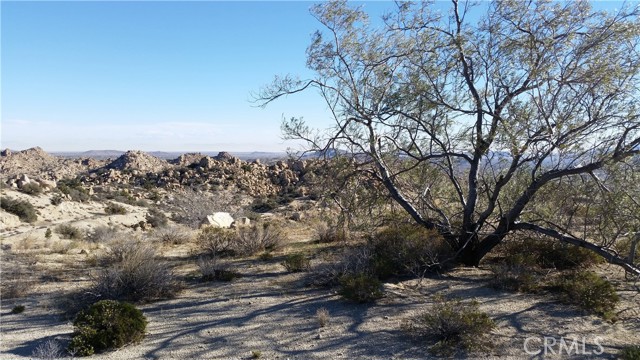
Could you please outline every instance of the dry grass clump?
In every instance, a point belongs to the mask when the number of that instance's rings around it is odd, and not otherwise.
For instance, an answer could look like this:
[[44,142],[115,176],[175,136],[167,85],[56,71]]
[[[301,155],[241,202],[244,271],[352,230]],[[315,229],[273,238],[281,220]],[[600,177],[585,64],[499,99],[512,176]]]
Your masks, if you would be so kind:
[[92,292],[102,299],[124,300],[131,301],[151,301],[161,299],[172,298],[181,290],[182,286],[166,262],[159,259],[154,248],[151,244],[130,240],[131,241],[120,242],[113,245],[110,252],[101,258],[100,262],[106,266],[93,278]]
[[320,327],[324,327],[328,325],[330,318],[330,314],[329,312],[326,308],[322,307],[316,310],[316,319]]
[[464,303],[461,299],[448,300],[440,296],[436,296],[434,305],[428,310],[410,319],[405,325],[405,329],[412,335],[421,342],[426,340],[432,344],[429,349],[433,354],[443,356],[452,356],[458,350],[469,352],[484,350],[490,347],[489,333],[496,327],[494,322],[486,313],[479,311],[478,303],[474,301]]
[[349,233],[345,229],[334,224],[323,222],[319,222],[315,227],[315,235],[318,243],[327,243],[346,242],[349,238]]
[[310,267],[310,261],[304,254],[298,253],[289,254],[282,263],[282,264],[288,272],[301,272],[308,271]]

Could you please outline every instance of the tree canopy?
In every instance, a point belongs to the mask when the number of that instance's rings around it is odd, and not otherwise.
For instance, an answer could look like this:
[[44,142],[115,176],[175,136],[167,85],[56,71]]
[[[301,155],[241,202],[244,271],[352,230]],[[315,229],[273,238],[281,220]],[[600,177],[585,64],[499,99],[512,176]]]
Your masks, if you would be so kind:
[[312,129],[300,118],[293,118],[282,124],[287,137],[307,140],[311,150],[341,149],[342,156],[352,156],[368,166],[365,170],[384,186],[389,196],[419,224],[439,231],[458,248],[457,260],[474,266],[510,233],[521,231],[534,232],[589,249],[631,272],[640,275],[640,267],[616,245],[640,231],[637,172],[640,168],[640,4],[607,12],[594,10],[589,2],[499,1],[478,5],[454,0],[447,11],[437,11],[431,2],[401,2],[380,21],[371,21],[363,10],[344,1],[322,3],[312,8],[312,14],[324,28],[313,35],[307,51],[307,65],[316,74],[309,80],[291,76],[278,77],[261,91],[257,99],[264,105],[280,97],[315,88],[331,112],[334,125],[324,131]]

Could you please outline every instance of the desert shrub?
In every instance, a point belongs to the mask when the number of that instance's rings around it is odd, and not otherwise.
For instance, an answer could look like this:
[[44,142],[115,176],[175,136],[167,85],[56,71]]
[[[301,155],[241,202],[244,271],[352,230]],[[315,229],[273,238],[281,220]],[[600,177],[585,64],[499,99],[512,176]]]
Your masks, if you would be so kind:
[[93,278],[92,292],[103,299],[108,299],[132,301],[150,301],[160,299],[173,298],[181,289],[181,285],[176,279],[175,275],[166,263],[157,258],[155,250],[152,245],[136,241],[125,241],[113,245],[110,252],[99,260],[105,267]]
[[235,230],[220,228],[213,227],[203,227],[198,234],[196,238],[196,242],[200,249],[206,254],[213,257],[232,254],[233,250],[232,246],[236,236]]
[[24,312],[25,308],[25,306],[23,305],[17,305],[13,307],[11,311],[12,314],[18,314]]
[[56,360],[64,357],[65,353],[64,349],[57,340],[50,339],[38,345],[33,351],[31,355],[34,358],[44,360]]
[[66,239],[79,240],[83,239],[85,237],[85,233],[79,228],[68,224],[61,224],[56,227],[56,232]]
[[26,194],[33,195],[38,195],[42,193],[43,191],[42,187],[38,183],[34,182],[31,182],[24,185],[20,188],[20,191]]
[[621,350],[618,355],[618,358],[622,360],[640,360],[640,345],[636,345],[634,346],[627,346],[622,349]]
[[153,234],[155,238],[166,244],[170,244],[177,245],[187,243],[191,241],[192,237],[192,231],[188,228],[182,226],[176,225],[178,226],[169,226],[155,229]]
[[251,206],[251,210],[257,213],[264,213],[269,212],[278,207],[278,204],[276,200],[272,198],[258,198],[260,199],[255,199]]
[[157,228],[166,226],[168,222],[167,216],[161,211],[155,208],[150,208],[145,218],[146,222],[152,226],[152,227]]
[[110,202],[105,208],[105,213],[111,215],[123,215],[127,213],[127,212],[126,208],[121,205],[114,203]]
[[45,235],[44,235],[46,239],[50,239],[52,236],[52,232],[50,228],[47,228],[46,232],[45,230]]
[[595,264],[602,263],[603,259],[591,251],[574,245],[552,240],[533,238],[521,238],[523,239],[513,240],[505,244],[505,260],[508,262],[522,262],[523,256],[528,258],[527,261],[530,265],[547,269],[549,268],[563,270],[582,268],[586,268]]
[[367,303],[375,301],[383,296],[382,284],[376,277],[363,273],[358,274],[350,274],[344,275],[339,279],[340,287],[338,293],[347,299],[360,303]]
[[336,225],[336,224],[321,222],[315,228],[317,242],[322,243],[327,243],[344,242],[349,239],[349,235],[346,229]]
[[308,258],[303,254],[299,253],[289,254],[282,263],[288,272],[301,272],[309,270],[310,266],[310,262]]
[[367,246],[371,249],[372,257],[372,266],[378,277],[382,279],[392,276],[400,276],[405,275],[422,276],[427,272],[441,270],[452,264],[446,263],[446,261],[453,258],[453,251],[450,245],[434,230],[430,230],[423,227],[410,224],[401,224],[385,229],[373,235],[369,240]]
[[197,265],[201,274],[203,281],[226,281],[228,282],[240,277],[241,275],[237,272],[231,269],[225,264],[221,263],[217,257],[200,257],[197,262]]
[[144,338],[147,320],[140,310],[128,303],[109,300],[100,300],[86,310],[80,312],[74,322],[74,333],[68,348],[70,352],[83,356],[87,356],[107,350],[119,348],[130,343],[137,343]]
[[493,276],[488,285],[495,289],[531,293],[540,290],[540,277],[536,271],[529,266],[527,262],[520,263],[516,262],[510,262],[512,263],[499,264],[492,267]]
[[63,201],[64,200],[62,196],[58,193],[54,193],[51,197],[50,199],[50,203],[55,206],[60,205]]
[[25,222],[32,223],[37,220],[37,214],[35,208],[29,202],[10,198],[2,197],[0,200],[0,207],[4,210],[8,212],[18,216],[21,220]]
[[218,192],[216,197],[207,196],[206,193],[200,193],[193,191],[184,191],[186,192],[176,193],[166,204],[172,212],[172,220],[178,223],[197,229],[206,218],[207,216],[212,214],[212,211],[227,211],[231,213],[238,207],[237,202],[229,192]]
[[316,311],[316,319],[320,327],[325,327],[328,323],[330,319],[330,315],[328,310],[326,308],[322,307]]
[[589,312],[599,315],[608,320],[614,320],[615,316],[614,311],[619,299],[614,287],[611,283],[592,272],[586,271],[579,271],[561,277],[552,283],[551,289],[558,292],[562,302],[569,304],[573,304]]
[[118,229],[114,227],[104,225],[106,226],[98,226],[91,232],[86,236],[86,240],[90,242],[97,243],[107,243],[112,241],[116,239],[121,235]]
[[69,196],[74,201],[81,202],[85,202],[90,200],[89,191],[83,187],[81,181],[77,179],[63,179],[57,181],[57,189],[64,194]]
[[248,226],[241,226],[236,229],[236,238],[233,244],[233,249],[237,256],[249,256],[265,250],[271,251],[280,247],[285,237],[284,229],[280,225],[273,223],[254,223]]
[[405,329],[421,342],[425,340],[433,344],[429,349],[433,354],[449,356],[458,349],[468,352],[485,349],[490,345],[488,333],[496,327],[494,321],[485,313],[479,311],[478,303],[474,301],[464,302],[458,299],[452,300],[447,300],[437,295],[434,305],[429,310],[414,317],[405,324]]

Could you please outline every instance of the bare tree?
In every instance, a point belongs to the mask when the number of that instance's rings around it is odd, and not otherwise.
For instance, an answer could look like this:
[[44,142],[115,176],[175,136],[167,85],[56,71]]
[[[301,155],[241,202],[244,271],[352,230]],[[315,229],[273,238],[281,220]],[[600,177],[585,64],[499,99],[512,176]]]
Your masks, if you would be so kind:
[[537,211],[548,192],[571,180],[583,197],[590,195],[584,191],[606,191],[602,182],[612,165],[623,163],[636,167],[640,146],[640,52],[640,5],[628,6],[607,13],[593,10],[588,2],[500,1],[473,7],[470,3],[453,0],[448,11],[438,12],[431,3],[398,2],[395,9],[379,22],[369,21],[367,13],[342,1],[324,3],[313,7],[312,14],[325,28],[315,33],[307,50],[307,65],[316,75],[307,81],[290,76],[278,77],[255,98],[263,105],[287,95],[310,89],[318,90],[331,112],[335,125],[326,131],[313,130],[297,117],[283,123],[287,137],[307,140],[312,149],[355,157],[371,166],[366,170],[385,187],[391,198],[422,226],[438,229],[457,248],[457,261],[474,266],[511,232],[531,231],[595,251],[611,263],[620,265],[630,272],[640,275],[640,267],[585,231],[581,237],[551,214],[540,217]]

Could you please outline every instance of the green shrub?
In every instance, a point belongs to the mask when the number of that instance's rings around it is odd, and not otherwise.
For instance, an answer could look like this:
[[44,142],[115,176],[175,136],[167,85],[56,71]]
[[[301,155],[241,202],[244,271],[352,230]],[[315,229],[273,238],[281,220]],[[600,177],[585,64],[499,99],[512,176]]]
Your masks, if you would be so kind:
[[137,343],[144,338],[147,320],[140,310],[128,303],[109,300],[103,300],[95,303],[86,310],[80,312],[73,323],[75,330],[69,346],[69,351],[80,356],[88,356],[98,352],[119,348],[130,343]]
[[375,301],[383,296],[382,288],[382,284],[376,277],[363,273],[358,274],[347,274],[340,277],[339,281],[340,283],[339,294],[345,298],[360,303],[366,303]]
[[25,201],[19,200],[3,197],[4,198],[0,198],[0,207],[4,210],[8,212],[18,216],[21,220],[25,222],[32,223],[37,220],[37,214],[35,208],[29,202]]
[[540,286],[541,280],[536,268],[530,261],[530,257],[526,256],[514,255],[510,261],[491,267],[494,273],[489,285],[496,289],[529,293],[534,293],[540,290]]
[[63,201],[63,196],[58,193],[54,193],[50,199],[50,203],[55,206],[60,205]]
[[79,240],[83,239],[85,235],[83,231],[77,227],[71,225],[65,224],[61,224],[56,227],[56,232],[66,239]]
[[530,265],[537,266],[546,269],[551,268],[561,270],[584,268],[603,262],[601,257],[589,250],[573,245],[553,240],[530,238],[524,238],[517,240],[508,242],[505,246],[505,259],[507,263],[522,262],[524,257]]
[[479,311],[477,302],[464,302],[458,299],[452,300],[446,300],[440,296],[436,296],[434,305],[427,311],[411,319],[405,326],[406,330],[421,341],[426,340],[432,344],[428,350],[437,355],[451,356],[458,348],[468,352],[485,349],[490,345],[488,335],[495,327],[493,320],[485,313]]
[[123,215],[127,213],[127,212],[126,208],[121,205],[114,203],[109,203],[105,208],[105,213],[111,215]]
[[64,194],[70,196],[73,201],[82,202],[89,201],[90,198],[89,191],[83,187],[81,181],[77,179],[62,179],[57,182],[57,189]]
[[446,264],[445,260],[453,258],[453,251],[451,247],[435,230],[430,230],[423,227],[410,224],[400,224],[381,231],[370,238],[367,246],[371,249],[372,259],[372,267],[375,274],[382,279],[392,276],[401,276],[405,275],[422,276],[427,272],[435,271],[444,269],[451,264]]
[[46,232],[45,230],[45,237],[46,239],[50,239],[52,236],[52,232],[50,228],[47,228]]
[[291,254],[286,257],[282,264],[288,272],[301,272],[309,270],[310,266],[310,261],[305,255],[300,253]]
[[618,355],[618,358],[622,360],[640,360],[640,345],[636,345],[634,346],[627,346],[622,349],[621,350]]
[[18,314],[24,312],[25,308],[25,306],[23,305],[17,305],[13,307],[11,311],[12,314]]
[[581,271],[572,273],[557,280],[553,283],[551,289],[559,292],[560,298],[564,303],[576,305],[581,308],[592,313],[599,315],[608,320],[615,320],[614,310],[619,300],[618,296],[615,289],[611,283],[592,272],[586,271]]
[[251,206],[251,210],[257,213],[265,213],[271,211],[279,206],[276,200],[272,198],[262,198],[260,199],[256,199]]
[[33,195],[38,195],[42,193],[43,192],[42,188],[39,183],[33,182],[31,182],[24,185],[20,188],[20,191],[26,194]]
[[157,258],[155,249],[149,244],[136,241],[127,241],[112,245],[110,253],[99,260],[106,267],[99,272],[93,280],[92,292],[103,299],[123,300],[136,302],[141,301],[151,301],[160,299],[173,298],[183,288],[167,264]]
[[157,228],[166,226],[168,222],[167,216],[161,211],[155,208],[150,208],[145,218],[146,222],[152,226],[152,227]]

